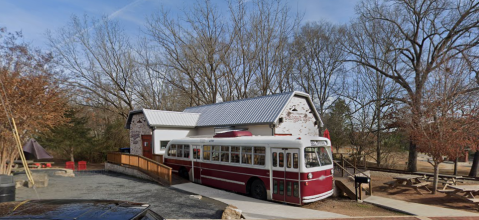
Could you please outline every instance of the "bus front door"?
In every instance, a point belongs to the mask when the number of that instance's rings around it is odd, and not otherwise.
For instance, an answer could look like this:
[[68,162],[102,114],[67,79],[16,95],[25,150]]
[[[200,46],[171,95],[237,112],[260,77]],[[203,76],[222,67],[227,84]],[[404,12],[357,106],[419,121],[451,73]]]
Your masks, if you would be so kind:
[[295,204],[300,204],[300,197],[299,193],[300,191],[299,186],[300,188],[299,163],[299,149],[283,148],[272,148],[271,153],[272,171],[272,199],[278,201],[282,201]]
[[192,176],[193,182],[200,183],[201,185],[201,146],[197,146],[196,145],[192,146],[193,153],[192,164]]

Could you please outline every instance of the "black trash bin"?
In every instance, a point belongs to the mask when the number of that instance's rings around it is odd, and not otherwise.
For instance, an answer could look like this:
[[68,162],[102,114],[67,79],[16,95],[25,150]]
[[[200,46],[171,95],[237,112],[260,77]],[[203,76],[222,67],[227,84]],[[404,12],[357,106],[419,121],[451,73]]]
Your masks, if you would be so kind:
[[0,174],[0,203],[3,202],[8,202],[15,201],[15,183],[12,176],[2,174],[1,176]]

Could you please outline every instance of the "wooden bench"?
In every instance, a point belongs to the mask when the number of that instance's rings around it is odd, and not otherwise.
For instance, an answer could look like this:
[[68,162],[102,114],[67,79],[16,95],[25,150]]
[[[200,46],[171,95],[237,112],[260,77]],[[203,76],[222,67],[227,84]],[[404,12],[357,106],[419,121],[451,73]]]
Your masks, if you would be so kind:
[[391,187],[395,185],[397,181],[388,181],[390,182],[386,182],[383,184],[388,185]]
[[432,191],[427,188],[427,187],[429,184],[429,182],[423,182],[421,183],[417,183],[410,186],[411,187],[417,192],[422,195],[423,195],[418,189],[422,187],[428,191],[429,192],[430,192]]

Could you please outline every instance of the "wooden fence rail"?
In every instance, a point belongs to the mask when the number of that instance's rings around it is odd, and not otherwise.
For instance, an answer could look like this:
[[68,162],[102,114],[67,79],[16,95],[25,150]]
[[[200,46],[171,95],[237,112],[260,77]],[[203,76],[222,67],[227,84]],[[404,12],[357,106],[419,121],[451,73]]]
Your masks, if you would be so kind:
[[172,185],[172,168],[158,162],[142,156],[129,154],[125,154],[118,152],[109,152],[107,155],[107,162],[120,165],[127,165],[144,173],[148,175],[156,180],[161,183],[167,185]]

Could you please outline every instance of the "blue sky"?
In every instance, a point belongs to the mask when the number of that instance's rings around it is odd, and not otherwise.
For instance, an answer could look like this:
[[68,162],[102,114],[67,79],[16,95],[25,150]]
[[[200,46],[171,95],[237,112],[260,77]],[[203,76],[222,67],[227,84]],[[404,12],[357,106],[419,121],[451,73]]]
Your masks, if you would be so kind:
[[[145,18],[152,14],[162,6],[170,10],[174,13],[191,6],[196,0],[105,0],[101,1],[97,0],[0,0],[0,27],[5,27],[10,31],[22,31],[27,42],[29,42],[38,47],[45,48],[46,42],[45,33],[47,29],[54,31],[59,28],[66,25],[72,15],[76,15],[81,16],[85,14],[92,17],[110,16],[111,19],[117,19],[131,35],[135,35],[145,25]],[[358,0],[287,0],[293,10],[304,14],[303,22],[325,20],[338,23],[347,23],[354,15],[354,7]],[[212,0],[212,4],[217,4],[221,7],[226,7],[225,1],[221,0]]]

